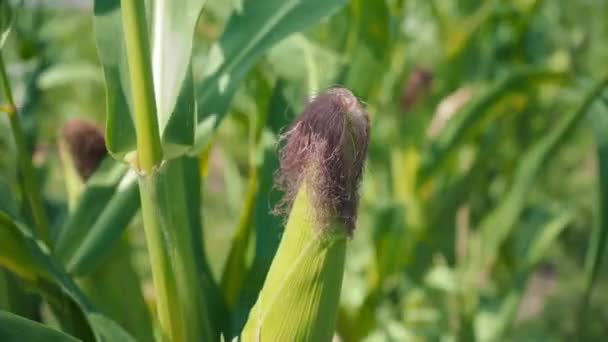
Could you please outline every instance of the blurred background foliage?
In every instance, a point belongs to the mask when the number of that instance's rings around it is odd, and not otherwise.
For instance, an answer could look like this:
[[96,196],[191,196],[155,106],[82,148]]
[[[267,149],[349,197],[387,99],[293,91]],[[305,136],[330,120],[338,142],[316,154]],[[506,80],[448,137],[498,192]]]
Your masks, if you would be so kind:
[[[335,84],[351,88],[369,110],[372,123],[371,145],[363,184],[358,227],[349,247],[337,333],[346,341],[461,340],[509,340],[526,341],[581,340],[598,341],[608,336],[608,271],[604,249],[608,227],[608,94],[603,89],[608,79],[608,1],[598,0],[562,1],[524,0],[351,0],[337,12],[304,32],[291,35],[274,46],[258,61],[240,85],[227,115],[210,145],[199,157],[204,180],[201,211],[205,238],[205,248],[213,276],[219,282],[229,307],[239,306],[239,283],[254,282],[256,260],[266,258],[259,234],[278,234],[283,219],[268,214],[278,197],[271,185],[276,166],[276,150],[270,149],[257,122],[265,122],[276,133],[300,111],[308,97]],[[28,1],[24,5],[4,51],[15,97],[22,110],[24,128],[35,158],[53,228],[66,217],[68,196],[57,148],[60,130],[69,119],[82,118],[102,126],[105,113],[103,77],[94,42],[90,1]],[[207,0],[195,37],[194,66],[198,84],[211,64],[215,63],[211,44],[219,38],[230,15],[243,9],[242,0]],[[19,199],[13,144],[4,115],[0,121],[0,208],[9,213],[17,212]],[[154,301],[140,217],[134,217],[119,253],[129,253],[148,304]],[[0,273],[0,308],[28,316],[28,299],[6,295],[19,281],[5,273]],[[243,316],[232,319],[242,325]]]

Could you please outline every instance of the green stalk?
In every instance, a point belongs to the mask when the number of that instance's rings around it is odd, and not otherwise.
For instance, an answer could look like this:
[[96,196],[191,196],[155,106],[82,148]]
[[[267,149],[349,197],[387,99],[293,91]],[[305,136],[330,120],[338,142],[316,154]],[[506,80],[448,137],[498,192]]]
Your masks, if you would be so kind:
[[48,222],[44,210],[39,186],[35,176],[30,153],[27,148],[17,109],[14,102],[11,89],[3,58],[0,52],[0,78],[2,85],[4,96],[8,102],[8,106],[5,110],[8,114],[12,132],[15,142],[18,154],[18,163],[22,179],[21,185],[23,193],[27,198],[35,226],[37,227],[37,234],[43,241],[48,242]]
[[195,261],[192,238],[189,226],[182,161],[179,159],[168,161],[161,165],[163,161],[154,93],[144,2],[140,0],[121,0],[123,25],[129,70],[131,92],[137,141],[140,197],[144,227],[152,268],[152,274],[157,296],[157,306],[162,340],[175,342],[188,341],[208,341],[217,340],[212,335],[202,296],[200,292],[201,284]]
[[335,330],[345,259],[347,235],[346,230],[340,222],[336,221],[321,230],[315,221],[315,203],[311,200],[306,186],[302,186],[296,198],[286,226],[284,235],[270,269],[263,288],[244,328],[241,336],[243,341],[331,341]]
[[153,280],[157,290],[158,300],[157,310],[159,315],[163,340],[174,341],[212,341],[218,339],[211,335],[212,330],[200,290],[201,285],[196,265],[193,244],[188,224],[187,206],[185,196],[185,189],[181,159],[164,164],[158,171],[140,178],[141,203],[147,242],[151,259]]
[[184,339],[182,328],[180,326],[182,319],[179,309],[172,313],[171,306],[177,296],[174,278],[169,257],[164,247],[163,234],[160,223],[155,214],[158,210],[158,197],[156,189],[156,177],[152,175],[140,178],[139,183],[142,213],[146,239],[146,243],[150,259],[153,281],[155,287],[156,297],[156,307],[159,318],[162,341],[180,341]]
[[138,155],[138,165],[141,171],[148,173],[162,161],[162,154],[153,85],[149,43],[145,14],[145,5],[143,0],[121,0],[123,25],[129,70],[137,143]]

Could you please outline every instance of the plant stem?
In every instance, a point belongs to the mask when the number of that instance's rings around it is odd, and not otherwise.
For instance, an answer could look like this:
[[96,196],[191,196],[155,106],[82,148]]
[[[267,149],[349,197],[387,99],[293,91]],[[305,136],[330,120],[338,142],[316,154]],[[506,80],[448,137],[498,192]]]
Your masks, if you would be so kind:
[[209,341],[218,339],[211,336],[212,332],[201,291],[201,285],[194,254],[194,246],[189,228],[183,174],[182,159],[176,159],[164,164],[157,172],[140,177],[141,205],[148,248],[151,260],[153,278],[158,298],[158,309],[163,340],[176,341]]
[[13,136],[16,143],[18,164],[22,179],[22,191],[27,198],[35,226],[37,227],[37,234],[43,241],[48,242],[48,222],[44,210],[39,186],[35,176],[30,153],[27,148],[17,109],[14,102],[10,85],[3,58],[0,52],[0,78],[2,85],[4,96],[8,103],[8,107],[7,111]]
[[171,304],[174,300],[177,292],[170,260],[168,254],[165,249],[165,244],[161,225],[157,217],[158,207],[158,196],[156,186],[156,178],[154,174],[149,176],[140,178],[139,185],[141,200],[141,207],[146,239],[146,243],[149,255],[156,298],[156,305],[159,318],[161,335],[161,341],[179,341],[184,339],[183,332],[180,327],[181,315],[179,309],[172,313]]
[[143,0],[121,0],[123,25],[129,71],[132,103],[137,141],[140,196],[146,239],[152,267],[152,274],[157,296],[157,306],[162,340],[174,342],[191,341],[209,341],[218,339],[213,337],[201,291],[201,284],[194,254],[194,246],[190,229],[182,160],[176,159],[160,164],[163,160],[157,115],[144,4]]
[[143,0],[121,0],[122,10],[123,28],[125,35],[125,40],[129,70],[131,91],[137,140],[138,157],[139,169],[147,174],[162,161],[162,154],[154,93],[147,27],[145,17],[145,8]]

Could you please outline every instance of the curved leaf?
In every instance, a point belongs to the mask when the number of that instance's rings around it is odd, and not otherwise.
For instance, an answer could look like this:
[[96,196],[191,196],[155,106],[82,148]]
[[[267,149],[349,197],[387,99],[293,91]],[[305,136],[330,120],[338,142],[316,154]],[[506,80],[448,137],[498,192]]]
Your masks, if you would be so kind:
[[0,311],[0,340],[7,342],[30,341],[61,342],[75,342],[79,340],[71,336],[50,328],[44,325],[7,312]]
[[107,341],[106,336],[121,336],[120,341],[135,341],[120,326],[106,318],[100,319],[101,314],[91,305],[90,301],[49,252],[49,248],[41,241],[34,238],[27,228],[9,218],[4,213],[0,212],[0,233],[4,236],[8,235],[12,239],[0,239],[0,252],[11,248],[12,243],[19,247],[19,255],[8,255],[13,259],[1,258],[2,265],[20,275],[20,268],[13,265],[23,266],[22,260],[27,259],[31,265],[27,265],[27,269],[31,272],[24,278],[40,289],[45,295],[51,296],[50,300],[57,299],[50,294],[56,292],[55,286],[60,290],[60,294],[71,300],[78,308],[84,316],[95,336],[97,341]]
[[302,30],[326,16],[332,14],[347,2],[346,0],[249,0],[244,3],[242,10],[233,14],[229,21],[223,34],[218,42],[212,46],[205,72],[206,77],[201,84],[197,86],[198,124],[196,131],[195,153],[202,150],[207,144],[211,135],[209,127],[217,128],[228,110],[231,101],[240,83],[266,50],[282,39],[295,32]]
[[[148,20],[151,30],[151,54],[158,123],[162,140],[163,150],[166,158],[172,158],[184,153],[194,142],[194,124],[196,120],[196,112],[191,65],[192,41],[195,27],[204,2],[203,0],[189,0],[179,1],[157,0],[146,2],[152,7],[152,16]],[[127,82],[126,54],[124,48],[124,36],[121,15],[121,5],[119,0],[97,1],[94,6],[96,38],[99,57],[103,67],[106,87],[107,117],[106,133],[108,149],[115,157],[128,161],[134,157],[133,153],[136,149],[134,124],[132,118],[131,101]]]
[[553,154],[584,117],[588,109],[601,93],[608,83],[608,79],[604,79],[596,84],[586,95],[573,111],[565,115],[547,135],[533,145],[524,155],[519,163],[511,186],[503,201],[489,214],[483,220],[480,224],[480,237],[483,242],[481,249],[481,257],[478,261],[487,266],[493,263],[497,252],[512,231],[526,203],[526,198],[533,186],[535,180]]
[[428,152],[424,155],[423,162],[418,179],[420,185],[424,184],[443,164],[452,155],[450,152],[456,148],[465,138],[468,133],[475,127],[481,123],[489,108],[505,96],[514,91],[525,82],[529,83],[534,82],[553,81],[561,78],[563,74],[551,70],[535,69],[526,68],[515,71],[492,85],[483,93],[476,97],[461,110],[461,112],[454,116],[449,122],[438,138],[432,142]]

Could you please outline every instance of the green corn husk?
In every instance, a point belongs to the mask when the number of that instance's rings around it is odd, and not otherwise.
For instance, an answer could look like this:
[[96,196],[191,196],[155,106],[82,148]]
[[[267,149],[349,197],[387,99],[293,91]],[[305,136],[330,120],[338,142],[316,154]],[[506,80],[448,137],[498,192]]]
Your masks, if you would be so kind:
[[345,262],[346,243],[355,226],[358,197],[357,191],[361,176],[369,139],[369,117],[349,90],[337,88],[315,97],[285,136],[286,143],[281,152],[281,172],[277,186],[286,192],[285,202],[290,205],[290,211],[284,235],[271,265],[263,287],[241,334],[241,341],[331,341],[334,334]]
[[347,235],[342,223],[336,222],[321,231],[315,229],[314,215],[315,205],[311,200],[305,185],[304,185],[296,197],[281,243],[269,271],[265,284],[251,313],[241,336],[243,341],[330,341],[334,332],[344,267]]

